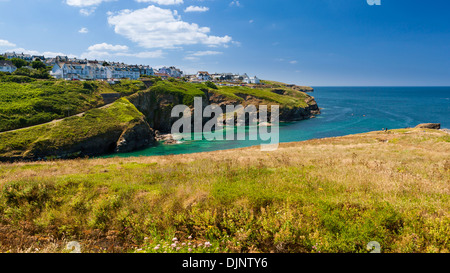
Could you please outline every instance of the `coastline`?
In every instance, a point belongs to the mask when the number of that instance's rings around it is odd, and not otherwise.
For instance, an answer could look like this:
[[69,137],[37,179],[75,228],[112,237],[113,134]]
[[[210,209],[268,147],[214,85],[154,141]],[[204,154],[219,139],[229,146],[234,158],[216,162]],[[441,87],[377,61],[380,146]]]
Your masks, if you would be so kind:
[[[448,175],[450,147],[450,135],[439,130],[410,128],[381,131],[297,142],[281,143],[278,150],[269,153],[253,147],[180,155],[141,157],[81,159],[36,162],[0,163],[2,191],[0,205],[1,252],[63,252],[67,243],[75,238],[81,244],[83,253],[114,252],[163,253],[188,253],[188,248],[170,249],[173,238],[198,245],[209,241],[214,247],[197,251],[220,253],[272,252],[276,253],[363,252],[369,238],[382,244],[384,252],[397,253],[409,252],[414,242],[414,252],[434,252],[449,251],[449,245],[444,243],[445,233],[430,233],[429,229],[440,230],[448,226],[449,207],[448,198]],[[287,231],[284,226],[287,222],[292,223]],[[412,230],[417,236],[411,237]]]

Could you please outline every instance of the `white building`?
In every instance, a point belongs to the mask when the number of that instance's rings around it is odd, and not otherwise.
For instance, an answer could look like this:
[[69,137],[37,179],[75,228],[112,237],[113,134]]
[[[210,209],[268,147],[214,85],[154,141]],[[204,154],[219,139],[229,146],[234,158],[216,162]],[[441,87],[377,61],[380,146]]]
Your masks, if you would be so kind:
[[140,75],[140,71],[139,68],[135,67],[132,68],[128,67],[120,67],[110,66],[106,68],[109,70],[107,75],[108,75],[107,79],[122,79],[126,78],[128,79],[135,80],[139,79]]
[[203,81],[210,81],[212,79],[209,73],[205,71],[199,71],[196,76],[198,80]]
[[241,80],[245,83],[250,84],[260,84],[260,79],[255,76],[253,77],[248,77],[245,73],[243,80]]
[[32,56],[28,54],[11,52],[6,52],[4,55],[5,58],[8,59],[18,58],[30,62],[33,60]]
[[96,62],[83,64],[70,62],[71,63],[59,62],[54,65],[52,70],[50,73],[54,78],[61,79],[71,80],[75,79],[82,80],[98,80],[117,79],[121,79],[126,78],[134,80],[138,79],[140,76],[140,71],[138,67],[131,67],[107,66],[103,66]]
[[10,73],[14,72],[17,68],[15,67],[11,61],[4,60],[0,60],[0,72],[6,72]]
[[155,71],[150,66],[146,66],[140,65],[139,67],[140,73],[141,75],[154,76]]

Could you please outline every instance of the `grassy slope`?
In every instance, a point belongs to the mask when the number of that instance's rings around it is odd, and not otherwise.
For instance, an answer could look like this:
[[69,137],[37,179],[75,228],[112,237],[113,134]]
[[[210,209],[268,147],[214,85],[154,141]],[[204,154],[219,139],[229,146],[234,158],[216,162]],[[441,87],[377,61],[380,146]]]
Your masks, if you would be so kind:
[[308,106],[305,100],[309,97],[305,93],[293,90],[289,88],[276,88],[279,90],[284,90],[286,93],[282,95],[272,92],[273,88],[260,88],[254,89],[249,87],[241,86],[229,87],[231,86],[223,86],[218,88],[218,93],[224,95],[228,96],[231,98],[239,97],[239,94],[245,94],[253,96],[267,101],[272,103],[276,103],[288,107],[306,107]]
[[156,82],[154,86],[150,88],[150,91],[162,94],[170,94],[180,98],[180,102],[183,102],[184,105],[192,105],[194,101],[194,97],[204,97],[205,93],[201,89],[207,90],[208,88],[203,84],[198,84],[188,83],[176,80],[172,81],[160,81]]
[[[137,248],[154,253],[154,247],[160,243],[160,251],[175,252],[170,246],[172,237],[176,236],[182,242],[198,244],[207,241],[213,243],[211,248],[193,248],[194,252],[365,252],[368,241],[379,241],[383,252],[450,252],[450,136],[438,130],[405,129],[354,135],[343,137],[282,144],[278,150],[270,153],[260,151],[258,147],[177,156],[60,161],[40,163],[0,164],[0,237],[0,250],[25,251],[29,247],[39,247],[39,251],[61,251],[63,240],[79,239],[85,251],[124,251]],[[187,251],[188,246],[183,246],[179,251]]]
[[[261,80],[261,83],[268,85],[269,85],[275,88],[280,87],[286,87],[286,84],[281,82],[265,80]],[[313,88],[308,86],[297,86],[297,88],[299,88],[303,91],[313,91]]]
[[0,133],[0,157],[20,156],[24,156],[29,152],[40,147],[49,150],[55,150],[62,147],[66,147],[98,135],[105,134],[114,129],[122,128],[131,122],[138,119],[143,115],[127,100],[122,98],[108,107],[96,109],[91,109],[81,116],[74,116],[58,122],[45,124],[17,130],[9,132]]
[[25,83],[0,82],[0,132],[10,130],[21,128],[44,123],[52,120],[74,115],[100,106],[104,104],[101,93],[120,93],[127,95],[134,93],[145,88],[144,84],[140,81],[123,81],[116,85],[111,86],[107,83],[101,82],[56,81],[51,80]]
[[310,97],[304,93],[285,87],[276,89],[286,91],[285,95],[281,95],[273,92],[271,88],[259,88],[255,89],[243,86],[236,86],[232,87],[228,86],[221,86],[216,89],[209,88],[204,84],[199,83],[197,84],[181,82],[181,81],[161,81],[154,84],[156,85],[149,90],[157,92],[174,94],[178,96],[182,96],[184,104],[189,105],[193,103],[193,98],[196,96],[204,96],[204,92],[201,90],[208,90],[211,92],[219,94],[234,100],[245,102],[241,95],[248,95],[267,101],[268,104],[275,103],[288,107],[306,107],[307,103],[304,101]]

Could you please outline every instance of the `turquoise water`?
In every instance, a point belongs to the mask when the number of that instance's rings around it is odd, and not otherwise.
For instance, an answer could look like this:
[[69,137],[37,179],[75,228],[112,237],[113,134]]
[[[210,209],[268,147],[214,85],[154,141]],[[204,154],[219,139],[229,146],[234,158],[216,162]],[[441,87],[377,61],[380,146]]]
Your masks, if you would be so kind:
[[[413,127],[420,123],[441,123],[442,128],[450,128],[450,87],[315,87],[315,92],[310,94],[315,97],[322,113],[315,118],[298,122],[281,124],[279,128],[280,134],[280,142],[287,142],[300,141],[317,138],[333,137],[379,130],[383,128],[393,129],[409,127]],[[192,141],[185,141],[181,144],[171,145],[161,145],[134,152],[109,155],[104,157],[121,156],[119,157],[183,154],[245,147],[258,145],[263,141],[252,141],[248,140],[220,141],[208,141],[204,140]]]

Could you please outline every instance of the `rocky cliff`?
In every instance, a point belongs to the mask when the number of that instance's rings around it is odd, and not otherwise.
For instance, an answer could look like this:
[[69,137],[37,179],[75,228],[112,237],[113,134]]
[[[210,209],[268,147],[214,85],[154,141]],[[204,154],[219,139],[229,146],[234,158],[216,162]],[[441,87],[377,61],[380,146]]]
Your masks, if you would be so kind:
[[[257,107],[261,105],[280,105],[280,121],[296,121],[309,118],[321,113],[313,97],[291,88],[283,88],[279,89],[265,88],[256,89],[245,87],[207,88],[205,84],[195,84],[178,81],[163,81],[150,86],[147,90],[136,93],[126,98],[120,98],[113,103],[104,107],[93,109],[81,114],[52,122],[18,130],[0,133],[0,161],[29,160],[57,158],[68,158],[88,156],[97,156],[115,152],[130,152],[156,144],[155,131],[163,133],[170,133],[173,124],[180,117],[171,117],[172,108],[177,105],[186,105],[194,112],[194,98],[202,97],[202,108],[214,104],[219,105],[226,114],[226,105],[253,105]],[[210,118],[204,118],[205,123]]]
[[138,111],[128,100],[122,98],[107,107],[99,109],[93,109],[83,114],[50,123],[8,132],[0,133],[0,161],[33,160],[57,158],[69,158],[89,156],[97,156],[115,152],[128,152],[155,144],[155,134],[147,122],[143,114]]
[[[203,108],[213,104],[220,106],[225,114],[227,105],[243,105],[244,107],[251,104],[256,106],[263,105],[280,105],[280,121],[284,122],[304,120],[320,114],[320,110],[314,98],[304,93],[301,93],[302,105],[285,105],[269,100],[263,96],[259,96],[257,94],[236,93],[232,96],[221,94],[220,90],[206,89],[202,89],[198,96],[202,97],[202,104]],[[172,118],[171,113],[172,109],[175,105],[184,104],[189,106],[193,112],[193,101],[194,95],[186,95],[175,94],[168,92],[162,92],[158,89],[149,89],[149,90],[137,93],[128,98],[130,102],[134,104],[139,111],[143,113],[149,123],[150,127],[163,133],[170,133],[173,124],[179,117]],[[278,93],[281,96],[292,96],[292,90],[284,90]],[[271,91],[277,93],[276,89]],[[204,123],[209,119],[205,118]],[[191,96],[187,100],[186,96]],[[268,109],[270,115],[270,106]]]

